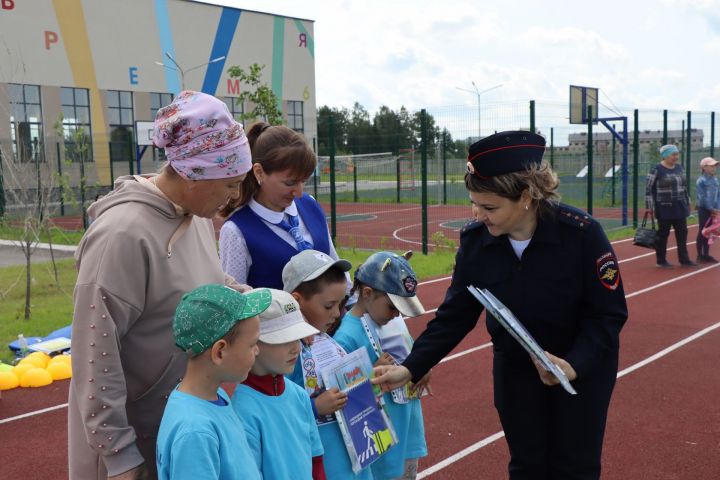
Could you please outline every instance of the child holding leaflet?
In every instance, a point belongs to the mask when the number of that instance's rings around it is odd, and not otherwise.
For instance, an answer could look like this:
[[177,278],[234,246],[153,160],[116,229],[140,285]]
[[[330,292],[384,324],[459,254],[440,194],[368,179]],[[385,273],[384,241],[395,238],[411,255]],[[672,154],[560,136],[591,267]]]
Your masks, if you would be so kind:
[[[401,363],[408,355],[412,347],[412,339],[400,314],[411,318],[426,312],[415,293],[417,282],[414,272],[405,257],[389,252],[377,252],[369,257],[355,272],[355,291],[358,295],[357,303],[343,318],[334,338],[348,352],[365,346],[370,356],[370,361],[377,365],[384,362],[383,356],[390,354],[394,363]],[[418,395],[427,385],[429,374],[412,387],[402,387],[384,395],[385,405],[398,437],[398,444],[394,446],[383,456],[370,466],[375,479],[416,479],[418,459],[427,455],[422,411]]]
[[232,408],[229,397],[219,386],[224,382],[239,382],[245,380],[258,352],[259,321],[257,316],[270,306],[271,295],[268,289],[258,289],[243,294],[223,285],[212,284],[199,287],[183,296],[176,310],[172,324],[176,345],[190,355],[185,376],[169,397],[160,426],[157,443],[157,462],[158,478],[162,480],[205,479],[213,478],[226,480],[261,479],[246,438],[243,424]]
[[308,323],[321,332],[302,340],[300,355],[289,378],[297,384],[303,386],[310,396],[324,450],[323,462],[327,478],[331,480],[359,479],[364,480],[374,480],[370,468],[355,474],[338,425],[333,414],[347,403],[347,395],[335,388],[325,390],[320,372],[323,368],[330,365],[346,355],[346,351],[341,347],[326,333],[327,329],[337,321],[341,314],[342,305],[346,298],[346,273],[352,267],[347,260],[335,260],[323,253],[315,250],[304,250],[291,258],[282,271],[284,290],[291,293],[300,306],[300,310]]
[[233,409],[243,421],[251,450],[264,479],[269,480],[301,479],[326,480],[322,459],[323,449],[309,396],[303,388],[290,381],[286,382],[284,375],[292,373],[300,353],[300,339],[318,334],[318,330],[305,322],[298,304],[290,293],[272,289],[272,304],[260,316],[259,353],[248,377],[243,384],[237,386],[232,399]]

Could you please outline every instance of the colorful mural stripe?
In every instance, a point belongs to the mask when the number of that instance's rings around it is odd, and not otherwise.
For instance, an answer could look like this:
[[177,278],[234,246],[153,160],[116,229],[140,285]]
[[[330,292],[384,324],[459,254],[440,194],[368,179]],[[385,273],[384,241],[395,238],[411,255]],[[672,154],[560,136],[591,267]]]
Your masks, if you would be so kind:
[[213,95],[216,93],[219,82],[223,72],[227,57],[241,14],[241,10],[224,7],[221,14],[216,32],[216,35],[208,61],[222,57],[226,57],[225,59],[208,65],[202,87],[202,92]]
[[94,64],[81,0],[53,0],[53,6],[60,29],[65,50],[76,87],[89,89],[91,127],[94,147],[93,156],[96,163],[98,178],[101,184],[106,185],[111,184],[110,171],[110,162],[107,144],[108,135],[103,108],[103,104],[98,87]]
[[305,35],[307,44],[307,48],[312,58],[314,59],[314,39],[307,30],[300,20],[294,18],[294,22],[299,32]]
[[284,56],[285,22],[285,18],[281,17],[274,17],[272,61],[272,68],[271,87],[278,100],[278,108],[282,111],[284,63]]
[[[161,53],[162,63],[172,67],[172,62],[167,58],[166,53],[176,59],[175,55],[171,24],[168,7],[167,0],[155,0],[155,7],[156,19],[162,52]],[[167,91],[176,95],[180,92],[181,88],[179,77],[179,72],[170,68],[164,67],[167,89]]]

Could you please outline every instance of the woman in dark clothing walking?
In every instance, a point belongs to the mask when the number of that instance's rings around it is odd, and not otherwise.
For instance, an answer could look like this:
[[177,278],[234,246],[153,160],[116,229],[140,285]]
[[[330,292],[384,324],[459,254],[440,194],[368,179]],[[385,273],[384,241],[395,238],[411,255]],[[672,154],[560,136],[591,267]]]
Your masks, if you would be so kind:
[[661,161],[651,169],[647,177],[646,192],[646,208],[653,211],[658,223],[658,239],[656,245],[656,262],[658,267],[668,268],[673,266],[666,260],[667,241],[671,227],[674,228],[677,245],[678,258],[680,265],[691,266],[697,265],[689,257],[686,243],[687,239],[687,218],[690,212],[689,195],[685,171],[679,162],[679,149],[674,145],[665,145],[660,148]]

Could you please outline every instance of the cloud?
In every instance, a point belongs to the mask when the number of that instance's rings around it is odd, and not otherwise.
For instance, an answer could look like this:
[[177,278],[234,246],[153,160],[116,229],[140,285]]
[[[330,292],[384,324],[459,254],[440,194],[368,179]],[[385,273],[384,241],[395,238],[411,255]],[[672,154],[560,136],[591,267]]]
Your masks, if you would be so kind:
[[555,49],[554,54],[557,55],[557,49],[565,49],[581,55],[597,56],[612,59],[628,59],[630,56],[628,51],[623,45],[609,41],[597,33],[573,27],[549,28],[536,26],[531,28],[519,38],[536,49],[549,48]]

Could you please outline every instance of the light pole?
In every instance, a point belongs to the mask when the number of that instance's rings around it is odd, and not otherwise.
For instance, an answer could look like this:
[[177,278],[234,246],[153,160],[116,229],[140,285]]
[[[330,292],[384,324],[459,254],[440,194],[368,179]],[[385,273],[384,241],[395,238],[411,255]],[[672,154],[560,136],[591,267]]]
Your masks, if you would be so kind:
[[155,64],[169,69],[178,71],[181,76],[181,90],[185,90],[185,83],[184,79],[185,73],[189,73],[189,72],[205,66],[211,64],[224,60],[226,57],[224,56],[218,57],[202,64],[194,66],[184,71],[172,56],[171,56],[169,52],[164,53],[171,62],[175,65],[171,66],[165,64],[161,62],[155,61]]
[[477,98],[478,120],[478,140],[482,138],[481,131],[481,95],[495,89],[502,87],[504,85],[499,84],[484,90],[480,91],[476,85],[474,81],[471,81],[474,90],[464,89],[466,88],[455,87],[459,90],[465,91],[471,93],[475,93]]

